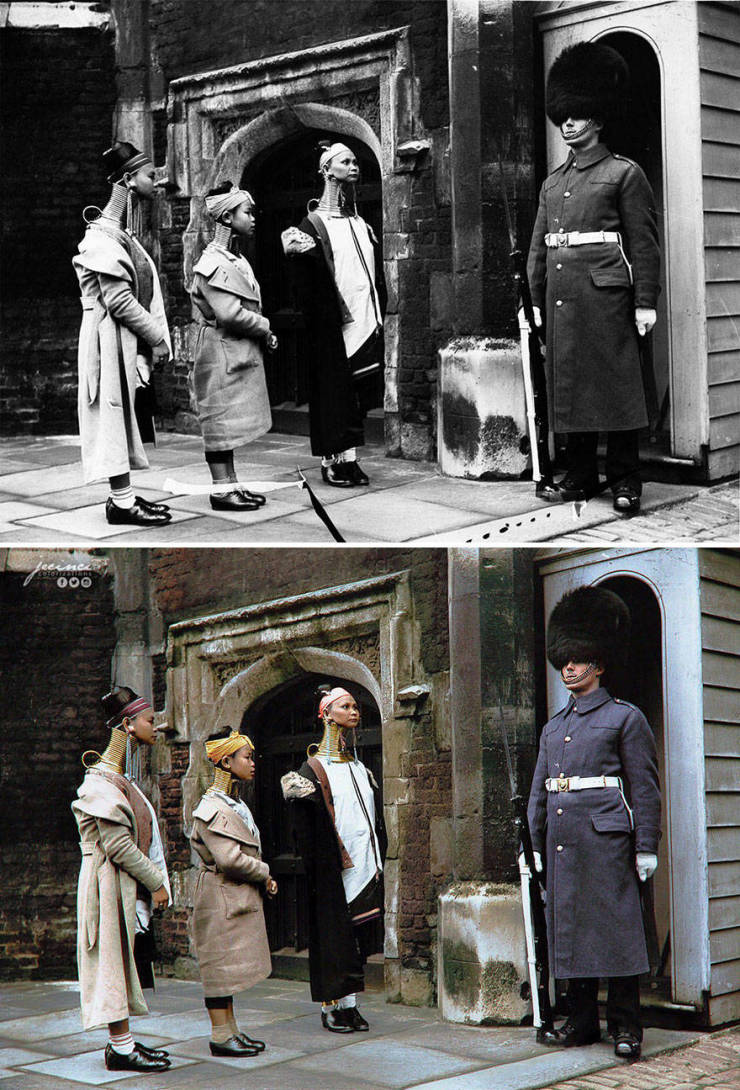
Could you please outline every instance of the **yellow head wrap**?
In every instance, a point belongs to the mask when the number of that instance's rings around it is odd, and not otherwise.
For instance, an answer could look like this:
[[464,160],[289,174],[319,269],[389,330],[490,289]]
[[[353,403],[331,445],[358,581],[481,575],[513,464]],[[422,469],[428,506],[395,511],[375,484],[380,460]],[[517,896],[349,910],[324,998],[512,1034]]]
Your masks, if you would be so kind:
[[232,730],[232,732],[227,738],[215,739],[205,742],[206,753],[208,758],[216,765],[225,757],[234,753],[246,745],[254,752],[254,746],[248,736],[240,734],[238,731]]

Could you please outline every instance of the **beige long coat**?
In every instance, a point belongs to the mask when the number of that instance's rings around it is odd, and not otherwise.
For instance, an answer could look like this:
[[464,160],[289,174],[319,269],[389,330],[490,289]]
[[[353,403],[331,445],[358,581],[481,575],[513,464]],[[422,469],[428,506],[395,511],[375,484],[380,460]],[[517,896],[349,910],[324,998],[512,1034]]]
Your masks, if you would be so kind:
[[263,358],[264,339],[270,332],[269,321],[261,314],[261,293],[248,261],[211,242],[194,267],[194,278],[191,295],[202,316],[194,347],[193,390],[206,451],[227,451],[246,444],[268,432],[272,422]]
[[[88,483],[149,466],[133,408],[137,381],[137,357],[143,344],[149,349],[163,340],[171,349],[171,344],[157,272],[146,251],[123,231],[93,226],[88,227],[73,263],[79,281],[83,314],[78,347],[78,413],[84,481]],[[135,266],[128,248],[138,245],[140,260],[148,262],[152,276],[152,299],[148,310],[138,300],[139,288]]]
[[163,875],[137,846],[137,829],[134,813],[124,793],[102,774],[90,769],[78,791],[78,799],[71,804],[81,837],[82,863],[78,885],[77,918],[78,925],[77,952],[83,1027],[87,1029],[148,1012],[134,962],[137,881],[153,892],[163,884]]
[[205,795],[195,810],[191,842],[202,863],[196,883],[191,924],[193,941],[206,997],[231,995],[249,988],[270,975],[272,969],[260,888],[270,877],[269,866],[261,860],[258,842],[243,821],[227,803],[216,796]]

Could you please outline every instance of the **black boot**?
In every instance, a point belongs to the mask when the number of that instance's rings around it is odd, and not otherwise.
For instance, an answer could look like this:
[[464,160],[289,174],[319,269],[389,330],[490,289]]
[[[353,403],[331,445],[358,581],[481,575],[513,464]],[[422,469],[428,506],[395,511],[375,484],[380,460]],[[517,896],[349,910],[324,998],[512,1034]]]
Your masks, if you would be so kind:
[[615,1055],[621,1059],[632,1061],[638,1060],[641,1055],[641,1043],[637,1036],[633,1034],[625,1032],[618,1032],[614,1038],[615,1043],[614,1048]]
[[352,484],[360,486],[366,486],[370,483],[367,474],[362,470],[357,461],[341,463],[346,477]]
[[345,1017],[346,1024],[356,1031],[364,1032],[369,1030],[369,1024],[365,1018],[361,1015],[357,1007],[352,1007],[344,1009],[343,1013]]
[[344,472],[344,466],[340,463],[334,463],[328,466],[321,466],[321,473],[324,482],[330,485],[341,488],[349,488],[354,486],[354,482],[350,480]]

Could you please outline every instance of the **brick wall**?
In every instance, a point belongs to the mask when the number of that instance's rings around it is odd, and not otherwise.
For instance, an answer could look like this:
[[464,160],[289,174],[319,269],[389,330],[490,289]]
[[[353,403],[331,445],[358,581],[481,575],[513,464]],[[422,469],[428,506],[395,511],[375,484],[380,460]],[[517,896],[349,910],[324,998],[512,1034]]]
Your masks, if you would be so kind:
[[104,747],[107,739],[99,703],[108,683],[115,637],[111,583],[106,577],[92,574],[92,587],[59,588],[53,577],[38,575],[24,588],[24,574],[6,573],[0,576],[0,599],[3,621],[0,639],[0,672],[3,678],[3,719],[0,729],[0,871],[3,877],[0,904],[0,978],[75,977],[76,887],[80,864],[79,839],[70,806],[84,773],[79,759],[84,749]]
[[0,203],[3,207],[0,278],[2,336],[0,354],[0,425],[5,433],[29,431],[48,433],[76,432],[77,348],[80,315],[79,296],[71,259],[83,233],[82,210],[87,203],[102,204],[107,198],[107,188],[100,164],[100,154],[110,142],[112,114],[115,102],[113,37],[97,30],[37,30],[1,29],[0,34]]

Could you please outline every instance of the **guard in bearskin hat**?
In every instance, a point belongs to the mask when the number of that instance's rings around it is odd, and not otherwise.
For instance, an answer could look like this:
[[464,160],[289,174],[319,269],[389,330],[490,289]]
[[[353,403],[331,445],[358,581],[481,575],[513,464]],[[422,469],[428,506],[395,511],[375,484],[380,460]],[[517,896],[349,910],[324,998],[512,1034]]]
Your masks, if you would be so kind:
[[659,285],[660,259],[654,196],[644,173],[636,163],[610,151],[602,139],[604,128],[624,110],[629,84],[628,68],[619,53],[608,46],[586,42],[567,47],[553,63],[547,82],[546,106],[549,119],[558,126],[569,151],[566,161],[544,181],[529,253],[528,270],[537,325],[545,312],[548,394],[553,431],[567,434],[566,472],[552,498],[582,500],[598,490],[597,448],[599,432],[607,432],[606,475],[612,488],[615,511],[628,516],[639,511],[641,490],[637,434],[648,422],[640,359],[640,341],[654,326]]
[[642,1038],[638,976],[650,969],[640,899],[640,885],[656,871],[660,821],[660,794],[654,736],[643,714],[635,706],[613,696],[600,684],[605,671],[623,661],[629,641],[630,613],[615,593],[599,587],[581,587],[565,595],[552,611],[547,636],[547,653],[570,695],[568,702],[544,727],[528,805],[528,817],[538,871],[546,858],[547,922],[550,969],[554,977],[568,981],[568,1016],[564,1026],[548,1035],[547,1043],[567,1048],[600,1041],[597,995],[599,978],[608,978],[607,1029],[615,1043],[615,1055],[627,1059],[639,1058]]

